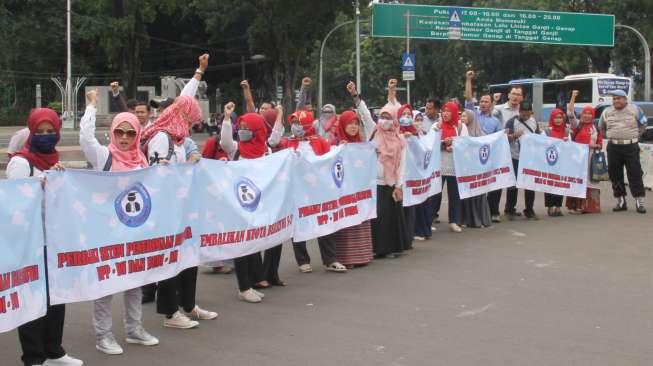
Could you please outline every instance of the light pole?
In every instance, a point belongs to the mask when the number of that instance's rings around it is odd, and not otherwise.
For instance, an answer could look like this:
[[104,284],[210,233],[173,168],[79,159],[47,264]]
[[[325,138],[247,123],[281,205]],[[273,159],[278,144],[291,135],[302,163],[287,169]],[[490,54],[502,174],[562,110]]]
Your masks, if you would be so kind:
[[615,27],[619,28],[623,28],[631,31],[635,33],[640,40],[644,49],[644,74],[645,81],[644,86],[645,92],[644,101],[651,101],[651,58],[650,49],[648,43],[643,35],[639,31],[632,27],[625,25],[620,24],[616,24]]
[[74,113],[72,110],[72,92],[71,53],[71,1],[67,0],[67,9],[66,13],[67,17],[67,68],[65,88],[66,93],[65,94],[64,108],[65,112],[64,117],[64,128],[74,128],[74,118],[72,121],[72,126],[70,119],[74,117]]
[[[330,30],[322,41],[321,44],[319,60],[319,79],[318,102],[318,110],[321,110],[323,103],[323,56],[326,42],[333,32],[342,27],[346,25],[351,24],[357,22],[357,20],[351,20],[339,24],[335,26]],[[359,94],[361,89],[360,80],[360,67],[359,63],[360,57],[359,52],[359,48],[357,54],[357,86]],[[360,20],[358,22],[366,23],[370,20]],[[357,39],[359,38],[357,35]]]
[[358,93],[362,93],[361,77],[360,68],[360,17],[359,0],[354,0],[355,14],[355,44],[356,52],[355,50],[356,56],[356,84]]

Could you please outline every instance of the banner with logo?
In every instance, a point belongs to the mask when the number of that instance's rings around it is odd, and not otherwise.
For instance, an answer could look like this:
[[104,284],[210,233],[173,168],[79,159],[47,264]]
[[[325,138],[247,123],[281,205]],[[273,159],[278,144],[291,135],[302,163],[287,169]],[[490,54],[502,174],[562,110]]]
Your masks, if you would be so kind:
[[375,149],[371,143],[350,143],[333,148],[329,153],[319,156],[309,153],[300,155],[295,165],[292,183],[292,195],[296,209],[296,219],[293,237],[295,241],[303,241],[330,234],[346,227],[357,225],[365,221],[376,217],[376,193],[377,161]]
[[228,162],[202,159],[198,164],[197,168],[195,196],[198,202],[200,216],[195,224],[194,229],[199,237],[200,255],[201,261],[205,263],[234,258],[261,251],[280,244],[291,238],[293,230],[293,214],[294,210],[291,181],[295,153],[290,150],[285,150],[257,159],[232,161]]
[[172,277],[186,268],[199,264],[199,247],[192,228],[201,216],[195,204],[198,200],[194,194],[193,184],[195,168],[193,164],[177,164],[168,166],[158,166],[130,172],[118,173],[72,170],[61,172],[48,172],[45,194],[47,259],[51,304],[57,304],[91,300]]
[[423,202],[430,197],[441,192],[442,188],[441,169],[441,153],[440,149],[441,139],[441,133],[431,130],[428,134],[419,138],[413,136],[407,139],[405,171],[404,176],[405,182],[403,186],[403,206],[411,206],[419,204]]
[[476,196],[515,185],[515,178],[507,135],[502,130],[493,134],[479,137],[457,137],[453,143],[453,156],[460,198],[463,199]]
[[0,180],[0,187],[0,238],[0,250],[2,254],[0,258],[0,333],[11,330],[22,324],[44,316],[46,312],[46,285],[44,259],[44,243],[42,219],[42,203],[43,193],[40,180],[36,179],[27,179],[23,180]]
[[517,183],[518,188],[580,198],[585,198],[588,175],[588,160],[589,150],[586,145],[561,140],[541,135],[528,134],[521,137],[520,142],[521,147],[520,151],[519,168]]

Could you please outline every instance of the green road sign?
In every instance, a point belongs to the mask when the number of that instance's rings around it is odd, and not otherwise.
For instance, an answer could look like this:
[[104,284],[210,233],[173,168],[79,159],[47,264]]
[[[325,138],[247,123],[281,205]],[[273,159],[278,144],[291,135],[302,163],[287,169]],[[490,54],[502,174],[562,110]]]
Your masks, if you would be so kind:
[[[566,45],[614,46],[614,16],[610,15],[522,10],[459,7],[394,4],[373,4],[372,37],[390,37],[405,38],[408,31],[411,38],[428,39],[455,39],[477,41],[558,44]],[[410,21],[407,27],[407,17]]]

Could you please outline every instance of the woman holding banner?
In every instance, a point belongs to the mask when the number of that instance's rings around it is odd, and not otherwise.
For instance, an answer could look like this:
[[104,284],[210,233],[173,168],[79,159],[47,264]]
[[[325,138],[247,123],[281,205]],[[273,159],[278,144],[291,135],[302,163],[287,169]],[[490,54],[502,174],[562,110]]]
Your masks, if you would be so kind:
[[453,159],[453,148],[452,144],[454,139],[459,136],[468,136],[466,124],[460,123],[459,108],[458,104],[454,102],[448,102],[442,108],[442,123],[438,126],[433,126],[441,129],[442,148],[442,164],[441,168],[443,179],[443,186],[446,182],[448,197],[448,214],[450,231],[458,233],[462,232],[461,224],[463,224],[462,205],[459,194],[457,181]]
[[[567,141],[569,138],[569,131],[567,128],[565,120],[565,112],[558,108],[554,108],[551,113],[549,120],[549,126],[544,131],[546,135],[550,137]],[[555,194],[545,193],[544,198],[548,216],[557,217],[563,216],[561,209],[563,202],[564,196]]]
[[[406,139],[412,136],[419,137],[418,129],[414,126],[414,122],[412,106],[408,104],[404,104],[399,108],[398,113],[400,127],[400,131]],[[416,206],[410,206],[406,207],[403,207],[405,222],[404,234],[406,238],[407,249],[412,249],[413,241],[415,236]]]
[[377,169],[377,218],[372,220],[372,234],[374,253],[376,258],[388,257],[393,258],[402,253],[407,247],[404,233],[405,223],[402,204],[403,171],[406,157],[406,143],[404,137],[400,132],[400,126],[393,108],[386,104],[381,111],[372,142],[376,146],[378,160]]
[[[59,155],[56,149],[56,145],[60,139],[61,122],[56,112],[48,108],[36,108],[31,111],[27,121],[29,135],[23,148],[12,157],[7,166],[6,173],[8,179],[18,179],[41,176],[44,171],[51,169],[61,169],[59,162]],[[22,360],[25,366],[41,365],[81,366],[83,362],[67,355],[62,346],[63,333],[65,314],[65,305],[48,305],[45,316],[19,326],[18,333],[23,353]]]
[[[92,90],[86,94],[88,102],[85,113],[80,122],[80,146],[87,160],[96,171],[128,171],[146,168],[149,164],[139,145],[142,127],[138,119],[134,114],[125,112],[117,114],[112,121],[110,128],[110,145],[102,146],[95,137],[97,90]],[[142,293],[141,288],[135,288],[130,290],[124,291],[125,331],[127,343],[151,346],[158,344],[159,340],[147,332],[142,326]],[[112,332],[112,294],[94,301],[93,324],[96,337],[96,349],[106,354],[122,354],[123,350],[116,340]]]
[[[463,223],[467,227],[475,228],[486,227],[490,227],[492,223],[488,201],[486,193],[478,196],[472,197],[462,200]],[[466,126],[469,137],[479,137],[485,135],[476,118],[476,113],[470,110],[465,110],[461,115],[461,123]]]
[[[244,301],[252,303],[259,303],[265,295],[261,292],[257,291],[256,288],[266,288],[272,285],[279,286],[285,286],[284,282],[279,279],[278,270],[281,256],[282,244],[278,245],[265,251],[265,261],[261,261],[260,253],[254,253],[234,259],[235,268],[239,289],[238,298]],[[238,118],[238,143],[233,138],[233,128],[230,118],[226,117],[223,121],[220,139],[221,148],[229,155],[229,160],[257,159],[268,154],[266,121],[261,115],[254,113],[248,113]],[[224,116],[230,116],[234,111],[235,105],[232,101],[224,106]],[[283,116],[282,106],[276,106],[277,123],[281,123]]]
[[[603,147],[602,133],[594,124],[596,110],[591,106],[586,106],[581,110],[580,121],[576,118],[575,109],[575,100],[579,93],[576,89],[572,93],[572,97],[568,105],[568,114],[574,142],[587,145],[590,150],[590,156],[592,156],[592,152],[601,151]],[[587,191],[585,199],[571,197],[567,197],[566,204],[571,213],[596,213],[600,212],[600,189],[598,183],[591,180],[591,171],[588,169]]]

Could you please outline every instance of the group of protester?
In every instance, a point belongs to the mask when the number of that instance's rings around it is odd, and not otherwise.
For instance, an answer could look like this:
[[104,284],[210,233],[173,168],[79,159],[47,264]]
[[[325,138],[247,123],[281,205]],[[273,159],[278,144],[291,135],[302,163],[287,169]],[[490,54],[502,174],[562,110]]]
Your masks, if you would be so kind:
[[[326,104],[314,116],[310,99],[311,79],[303,78],[298,107],[287,119],[290,133],[286,132],[283,107],[265,101],[256,109],[247,80],[241,83],[246,104],[246,113],[237,116],[234,102],[225,103],[218,134],[208,139],[201,153],[190,137],[189,129],[201,120],[201,112],[194,96],[208,64],[208,55],[201,55],[198,68],[179,96],[160,107],[160,114],[153,122],[149,122],[150,104],[124,105],[125,111],[116,115],[110,126],[110,143],[106,147],[95,138],[97,91],[87,92],[87,106],[80,124],[80,146],[91,167],[99,171],[130,171],[158,164],[178,164],[203,158],[225,160],[255,159],[282,149],[293,149],[304,153],[325,154],[335,145],[365,142],[373,143],[377,153],[377,181],[377,218],[317,239],[325,270],[340,273],[369,263],[375,258],[393,258],[412,248],[414,240],[421,241],[431,237],[439,218],[442,195],[438,194],[415,206],[403,208],[402,197],[407,140],[421,137],[433,130],[441,132],[442,174],[448,197],[448,220],[451,231],[458,233],[465,227],[474,228],[487,227],[502,220],[499,206],[501,190],[463,200],[459,198],[452,149],[453,140],[461,136],[477,137],[504,130],[509,139],[515,172],[519,165],[520,138],[526,134],[539,133],[587,145],[590,150],[603,149],[603,128],[607,131],[607,149],[613,190],[618,202],[615,211],[627,210],[623,170],[625,165],[638,212],[644,213],[642,173],[636,148],[642,122],[641,111],[628,103],[622,91],[613,91],[613,105],[602,114],[600,127],[596,128],[594,108],[586,105],[578,117],[573,106],[579,92],[574,92],[567,111],[555,109],[544,132],[532,117],[532,106],[523,100],[522,90],[517,86],[510,91],[507,103],[495,106],[491,95],[482,95],[476,108],[471,102],[474,71],[467,72],[464,109],[455,101],[443,103],[430,98],[423,113],[397,100],[397,80],[389,79],[387,101],[376,121],[352,81],[345,86],[354,107],[338,114],[334,105]],[[197,327],[200,321],[215,319],[219,314],[200,307],[195,303],[198,267],[192,267],[156,285],[124,291],[126,342],[150,347],[160,342],[142,327],[142,302],[152,300],[156,291],[156,309],[163,317],[163,326],[184,329]],[[61,169],[56,146],[60,138],[61,121],[53,109],[39,108],[32,111],[27,120],[28,133],[23,147],[13,154],[6,171],[9,179],[38,177],[47,169]],[[25,365],[82,365],[82,361],[68,356],[62,347],[65,306],[49,306],[46,316],[18,327]],[[271,286],[285,286],[278,273],[282,248],[282,243],[261,253],[255,253],[234,260],[239,299],[253,303],[261,302],[265,295],[263,290]],[[124,351],[112,333],[111,295],[94,302],[93,321],[97,350],[107,354],[119,354]],[[306,273],[313,271],[305,242],[292,242],[299,271]],[[504,212],[508,220],[517,218],[517,188],[508,188]],[[544,202],[550,216],[561,216],[564,197],[547,194]],[[534,192],[525,190],[523,215],[528,219],[537,219],[534,209]],[[589,212],[587,200],[567,198],[567,206],[573,213]],[[215,271],[229,273],[225,263],[214,263]],[[117,85],[112,85],[114,99],[119,94]]]

